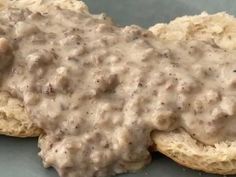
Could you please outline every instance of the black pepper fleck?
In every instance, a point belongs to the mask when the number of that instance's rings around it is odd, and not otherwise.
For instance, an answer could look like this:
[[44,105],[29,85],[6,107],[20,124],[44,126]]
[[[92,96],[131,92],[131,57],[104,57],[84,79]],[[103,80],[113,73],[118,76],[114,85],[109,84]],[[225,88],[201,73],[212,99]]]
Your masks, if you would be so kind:
[[138,87],[142,87],[144,85],[142,83],[138,83]]

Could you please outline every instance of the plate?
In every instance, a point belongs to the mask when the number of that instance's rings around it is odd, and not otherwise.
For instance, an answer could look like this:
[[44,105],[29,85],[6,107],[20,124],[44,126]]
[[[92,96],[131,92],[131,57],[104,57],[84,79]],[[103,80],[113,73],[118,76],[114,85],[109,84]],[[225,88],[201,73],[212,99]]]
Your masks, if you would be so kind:
[[[144,27],[150,26],[156,23],[167,22],[178,16],[199,14],[203,11],[206,11],[210,13],[225,11],[230,14],[236,15],[236,1],[230,0],[197,0],[199,1],[191,0],[85,0],[90,9],[91,12],[96,13],[104,12],[113,18],[116,23],[123,26],[126,25],[137,24]],[[36,138],[22,139],[13,138],[4,136],[0,136],[0,177],[59,177],[53,169],[44,169],[40,159],[37,155],[38,151]],[[157,153],[153,155],[153,161],[150,165],[136,173],[130,174],[118,175],[118,177],[158,177],[156,176],[165,177],[221,177],[218,175],[212,175],[187,169],[175,163],[169,159]]]

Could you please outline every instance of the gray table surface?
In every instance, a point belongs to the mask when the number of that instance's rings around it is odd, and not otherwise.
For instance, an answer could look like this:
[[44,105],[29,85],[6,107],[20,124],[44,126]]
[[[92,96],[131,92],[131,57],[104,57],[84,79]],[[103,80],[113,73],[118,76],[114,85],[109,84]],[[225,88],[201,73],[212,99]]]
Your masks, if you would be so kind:
[[[206,11],[212,13],[223,11],[236,15],[236,0],[85,0],[92,13],[98,13],[105,12],[114,19],[114,21],[123,26],[124,25],[137,24],[144,27],[147,27],[160,22],[167,22],[178,16],[198,14],[203,11]],[[43,169],[40,159],[37,155],[38,150],[37,145],[37,139],[20,139],[2,136],[0,136],[0,177],[58,177],[53,169]],[[153,162],[144,169],[134,174],[119,175],[119,177],[200,177],[220,177],[217,175],[211,175],[187,169],[173,162],[169,159],[159,154],[155,154],[153,157]]]

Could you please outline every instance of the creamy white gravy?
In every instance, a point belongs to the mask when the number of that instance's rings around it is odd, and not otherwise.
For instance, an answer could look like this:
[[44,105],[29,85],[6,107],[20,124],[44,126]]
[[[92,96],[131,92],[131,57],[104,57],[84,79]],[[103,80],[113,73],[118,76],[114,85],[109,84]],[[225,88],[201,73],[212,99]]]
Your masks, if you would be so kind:
[[236,52],[223,50],[213,43],[196,41],[184,42],[161,42],[150,32],[137,26],[117,27],[105,15],[92,15],[87,12],[73,12],[68,10],[54,9],[47,14],[33,13],[27,10],[9,9],[0,13],[0,54],[1,90],[9,92],[22,100],[33,122],[45,131],[46,135],[40,140],[39,145],[41,149],[40,155],[45,165],[54,167],[61,177],[91,177],[105,176],[137,170],[150,162],[150,155],[148,149],[152,144],[150,134],[153,130],[164,131],[170,131],[182,127],[198,140],[207,144],[212,144],[225,140],[235,140],[236,132]]

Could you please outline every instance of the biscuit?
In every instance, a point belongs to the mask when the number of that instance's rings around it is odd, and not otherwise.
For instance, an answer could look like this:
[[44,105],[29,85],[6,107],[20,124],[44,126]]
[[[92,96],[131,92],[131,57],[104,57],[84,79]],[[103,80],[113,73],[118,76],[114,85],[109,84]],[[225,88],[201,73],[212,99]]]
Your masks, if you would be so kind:
[[[159,132],[157,131],[152,134],[152,138],[154,142],[155,151],[159,151],[179,163],[187,167],[211,173],[222,174],[236,174],[236,142],[224,142],[218,143],[213,146],[205,145],[192,138],[185,130],[179,130],[172,132]],[[225,13],[220,13],[209,15],[207,13],[203,13],[195,16],[186,16],[177,18],[168,24],[157,24],[149,29],[157,36],[158,40],[171,41],[179,40],[184,41],[192,40],[213,41],[218,46],[227,50],[231,50],[236,49],[236,18]]]
[[27,8],[32,11],[34,11],[47,12],[50,7],[55,6],[59,7],[63,9],[67,9],[75,11],[81,10],[79,11],[87,11],[88,9],[84,2],[77,0],[10,0],[12,1],[7,1],[7,3],[5,3],[5,6],[8,6],[20,8]]
[[9,135],[9,136],[26,137],[31,137],[38,136],[41,132],[41,130],[35,126],[29,118],[28,114],[25,111],[24,106],[21,101],[15,98],[12,98],[8,93],[4,92],[0,92],[0,134]]
[[[32,137],[39,136],[42,131],[33,124],[25,110],[22,102],[16,98],[12,98],[8,93],[0,91],[0,134],[11,136],[20,137]],[[72,0],[14,0],[10,1],[6,0],[0,0],[0,10],[10,6],[11,7],[22,8],[26,8],[26,7],[32,11],[47,12],[50,6],[57,6],[61,8],[64,8],[76,11],[81,10],[87,11],[87,7],[82,1]]]
[[226,49],[236,49],[236,21],[234,17],[223,12],[210,15],[204,12],[199,15],[193,16],[187,16],[179,17],[172,21],[168,24],[161,23],[153,26],[148,29],[153,32],[159,39],[166,40],[191,40],[195,39],[205,41],[212,40],[219,46]]
[[184,130],[180,129],[169,133],[163,132],[157,132],[157,131],[152,134],[152,138],[155,144],[155,149],[164,154],[178,163],[187,167],[198,170],[204,171],[210,173],[227,175],[225,174],[236,174],[236,142],[224,142],[218,143],[213,146],[207,146],[201,143],[194,139]]

